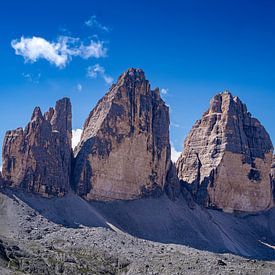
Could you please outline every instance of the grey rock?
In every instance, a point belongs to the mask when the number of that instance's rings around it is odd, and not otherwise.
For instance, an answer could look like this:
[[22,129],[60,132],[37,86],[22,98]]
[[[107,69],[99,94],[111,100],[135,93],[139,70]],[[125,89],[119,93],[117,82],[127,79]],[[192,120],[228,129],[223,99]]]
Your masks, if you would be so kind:
[[168,171],[166,179],[165,189],[166,193],[170,199],[174,201],[178,199],[180,196],[181,192],[181,188],[179,179],[177,175],[177,170],[175,165],[176,164],[171,161],[169,170]]

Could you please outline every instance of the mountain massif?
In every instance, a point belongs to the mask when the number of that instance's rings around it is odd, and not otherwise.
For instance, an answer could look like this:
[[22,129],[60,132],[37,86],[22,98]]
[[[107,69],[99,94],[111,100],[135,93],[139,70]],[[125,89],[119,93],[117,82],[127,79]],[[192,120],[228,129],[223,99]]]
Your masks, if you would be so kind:
[[[72,151],[72,113],[70,100],[66,98],[57,101],[55,108],[51,108],[43,115],[39,107],[35,108],[30,121],[24,129],[20,128],[7,132],[4,139],[2,156],[3,162],[2,174],[0,178],[0,236],[14,240],[17,233],[24,239],[25,234],[43,246],[60,230],[65,230],[58,238],[72,238],[69,231],[57,226],[63,225],[74,228],[82,227],[106,227],[119,233],[124,232],[142,238],[165,243],[185,244],[197,248],[217,252],[229,252],[247,257],[267,259],[274,259],[275,229],[274,222],[275,168],[272,142],[267,132],[260,122],[248,112],[246,105],[227,91],[218,94],[211,100],[209,108],[195,124],[185,140],[183,151],[176,164],[171,161],[171,152],[169,136],[169,109],[162,100],[158,89],[152,89],[142,70],[131,68],[122,74],[102,99],[98,102],[85,121],[80,141],[76,148]],[[7,253],[8,249],[0,243],[0,259],[11,261]],[[44,227],[42,236],[37,223],[38,212]],[[36,210],[35,215],[24,219],[25,213],[32,213]],[[22,261],[18,260],[19,270],[22,266]],[[18,232],[11,232],[13,228],[18,228]],[[16,203],[10,200],[15,197]]]

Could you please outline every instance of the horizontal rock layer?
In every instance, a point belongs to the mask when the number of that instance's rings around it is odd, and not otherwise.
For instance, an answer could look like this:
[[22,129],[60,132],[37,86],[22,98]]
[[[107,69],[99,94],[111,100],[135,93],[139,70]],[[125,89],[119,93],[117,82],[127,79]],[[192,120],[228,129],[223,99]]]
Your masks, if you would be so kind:
[[221,208],[227,211],[232,211],[236,210],[245,211],[258,211],[266,209],[271,206],[271,190],[269,174],[272,158],[273,147],[269,135],[259,121],[251,116],[246,107],[237,97],[233,97],[228,91],[215,96],[211,101],[209,110],[204,114],[202,118],[196,122],[184,143],[184,150],[177,163],[177,168],[179,179],[188,186],[191,191],[198,202],[206,206],[211,206]]

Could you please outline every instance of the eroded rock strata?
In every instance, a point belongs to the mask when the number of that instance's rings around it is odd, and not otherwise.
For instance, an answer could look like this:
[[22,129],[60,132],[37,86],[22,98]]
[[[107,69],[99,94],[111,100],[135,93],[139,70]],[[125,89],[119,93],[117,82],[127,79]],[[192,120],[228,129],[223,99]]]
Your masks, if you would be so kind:
[[178,176],[182,183],[186,184],[189,188],[197,201],[203,205],[217,207],[227,211],[232,211],[236,210],[245,211],[259,211],[269,208],[272,204],[272,193],[269,174],[272,160],[273,148],[269,135],[257,119],[253,118],[247,110],[246,105],[242,103],[238,97],[234,97],[227,91],[215,96],[211,101],[209,110],[204,114],[202,118],[196,122],[184,143],[184,150],[177,163]]
[[157,194],[164,189],[167,174],[170,164],[169,121],[169,113],[168,108],[160,97],[159,89],[151,90],[150,85],[141,69],[129,69],[120,76],[116,84],[111,87],[109,92],[100,100],[85,122],[81,140],[75,151],[74,181],[77,193],[89,200],[96,199],[103,200],[126,199],[132,199],[148,195],[153,193]]
[[55,108],[50,108],[49,111],[42,115],[40,108],[36,107],[33,112],[31,119],[25,129],[21,128],[14,130],[8,131],[5,136],[4,140],[2,156],[3,160],[3,168],[2,170],[3,178],[7,184],[13,187],[19,187],[26,190],[46,196],[62,196],[68,191],[70,186],[71,164],[72,151],[71,146],[72,121],[71,104],[67,97],[57,101]]

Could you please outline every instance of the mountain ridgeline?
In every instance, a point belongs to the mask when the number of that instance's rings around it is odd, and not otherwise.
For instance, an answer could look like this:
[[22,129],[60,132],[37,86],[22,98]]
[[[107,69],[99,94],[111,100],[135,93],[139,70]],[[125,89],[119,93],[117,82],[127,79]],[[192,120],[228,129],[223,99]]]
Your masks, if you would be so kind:
[[71,148],[72,128],[72,116],[70,99],[66,98],[57,101],[55,108],[51,108],[43,115],[39,107],[35,107],[31,120],[25,129],[20,128],[7,132],[5,136],[2,155],[3,161],[2,175],[0,180],[2,188],[14,188],[38,194],[44,197],[62,197],[72,191],[88,201],[97,200],[101,201],[130,200],[151,197],[167,196],[173,201],[186,198],[205,207],[217,208],[230,212],[236,211],[255,212],[266,210],[274,206],[275,169],[272,142],[267,132],[257,119],[253,118],[239,98],[226,91],[215,96],[211,101],[209,110],[195,124],[185,141],[184,149],[176,164],[172,163],[169,136],[169,110],[162,99],[158,89],[152,90],[141,69],[128,69],[118,80],[92,110],[84,124],[81,140],[73,152]]

